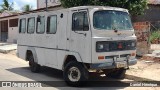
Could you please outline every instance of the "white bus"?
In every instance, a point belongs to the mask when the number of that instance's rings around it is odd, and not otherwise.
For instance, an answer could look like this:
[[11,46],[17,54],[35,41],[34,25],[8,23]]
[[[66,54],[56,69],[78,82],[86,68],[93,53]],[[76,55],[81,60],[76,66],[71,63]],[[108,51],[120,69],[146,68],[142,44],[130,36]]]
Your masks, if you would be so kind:
[[124,77],[126,69],[131,65],[135,65],[137,63],[136,54],[136,37],[132,25],[128,11],[125,9],[112,7],[96,6],[80,6],[71,8],[52,11],[47,11],[35,13],[25,14],[27,15],[21,15],[19,19],[19,24],[18,47],[18,56],[24,60],[29,61],[29,65],[32,72],[36,72],[40,71],[40,66],[45,66],[57,69],[63,71],[64,80],[70,85],[74,85],[73,86],[82,84],[82,81],[86,81],[89,76],[89,72],[95,70],[99,71],[100,70],[108,76],[114,77],[116,78],[120,78]]

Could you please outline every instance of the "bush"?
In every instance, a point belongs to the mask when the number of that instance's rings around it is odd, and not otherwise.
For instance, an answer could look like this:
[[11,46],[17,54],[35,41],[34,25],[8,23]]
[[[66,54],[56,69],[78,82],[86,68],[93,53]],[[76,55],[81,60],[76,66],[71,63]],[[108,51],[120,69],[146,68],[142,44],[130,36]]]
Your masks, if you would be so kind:
[[144,10],[148,8],[148,0],[60,0],[62,4],[62,6],[67,8],[72,7],[78,6],[91,5],[102,6],[106,6],[119,7],[128,9],[131,14],[134,15],[139,15],[143,14]]
[[150,43],[155,44],[156,44],[160,43],[160,31],[156,31],[152,32],[149,39]]

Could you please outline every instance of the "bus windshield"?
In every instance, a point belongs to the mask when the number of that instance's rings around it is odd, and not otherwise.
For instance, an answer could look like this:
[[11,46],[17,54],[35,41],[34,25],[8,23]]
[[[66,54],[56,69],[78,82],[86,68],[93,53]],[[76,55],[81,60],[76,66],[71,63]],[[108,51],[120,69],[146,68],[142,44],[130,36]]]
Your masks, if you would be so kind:
[[126,12],[119,11],[109,10],[102,10],[100,11],[96,11],[93,16],[93,25],[95,29],[102,30],[133,30],[132,24],[130,18],[129,14]]

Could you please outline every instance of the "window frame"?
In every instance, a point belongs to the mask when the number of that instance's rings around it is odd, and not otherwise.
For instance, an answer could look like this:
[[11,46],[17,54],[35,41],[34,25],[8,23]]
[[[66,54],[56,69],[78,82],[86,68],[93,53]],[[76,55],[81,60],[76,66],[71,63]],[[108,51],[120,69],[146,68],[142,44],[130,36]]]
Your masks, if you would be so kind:
[[[26,21],[26,18],[21,18],[19,21],[19,33],[21,34],[25,34],[27,29],[26,23],[27,25]],[[21,25],[21,20],[25,20],[25,31],[23,32],[21,31],[21,27],[22,23]]]
[[[40,16],[40,17],[44,17],[45,20],[44,20],[44,31],[43,32],[38,32],[38,23],[37,23],[37,19],[36,19],[36,32],[37,34],[44,34],[46,30],[46,19],[45,16]],[[38,18],[38,17],[37,18]]]
[[[47,28],[46,26],[47,30],[46,28],[46,34],[56,34],[57,33],[57,18],[58,20],[57,16],[58,15],[51,15],[47,17]],[[49,23],[48,19],[53,16],[54,17],[55,16],[56,18],[56,32],[54,33],[52,33],[48,32],[50,23]]]
[[[72,13],[72,31],[89,31],[90,30],[90,25],[89,22],[90,24],[89,19],[88,15],[89,16],[87,11],[79,11],[81,12],[76,12]],[[81,13],[85,14],[86,12],[88,24],[88,28],[89,28],[88,30],[84,30],[84,22],[85,20],[84,19],[86,18],[83,18],[83,29],[81,30],[76,30],[74,26],[73,28],[74,23],[73,25],[74,18],[74,14],[77,13]]]
[[[35,17],[31,17],[27,19],[27,33],[30,34],[34,34],[36,28],[35,27]],[[34,31],[32,32],[28,32],[29,28],[29,19],[34,19]]]

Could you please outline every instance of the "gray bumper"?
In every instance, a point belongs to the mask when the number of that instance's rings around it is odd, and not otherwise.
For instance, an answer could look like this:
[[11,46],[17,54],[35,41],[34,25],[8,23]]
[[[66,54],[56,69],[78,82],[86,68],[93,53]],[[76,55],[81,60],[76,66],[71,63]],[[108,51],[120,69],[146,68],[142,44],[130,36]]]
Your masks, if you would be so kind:
[[[94,64],[90,64],[90,69],[110,69],[117,68],[115,63],[113,62],[108,62],[106,63],[100,63]],[[127,66],[129,66],[137,64],[137,59],[131,59],[130,61],[129,59]]]

